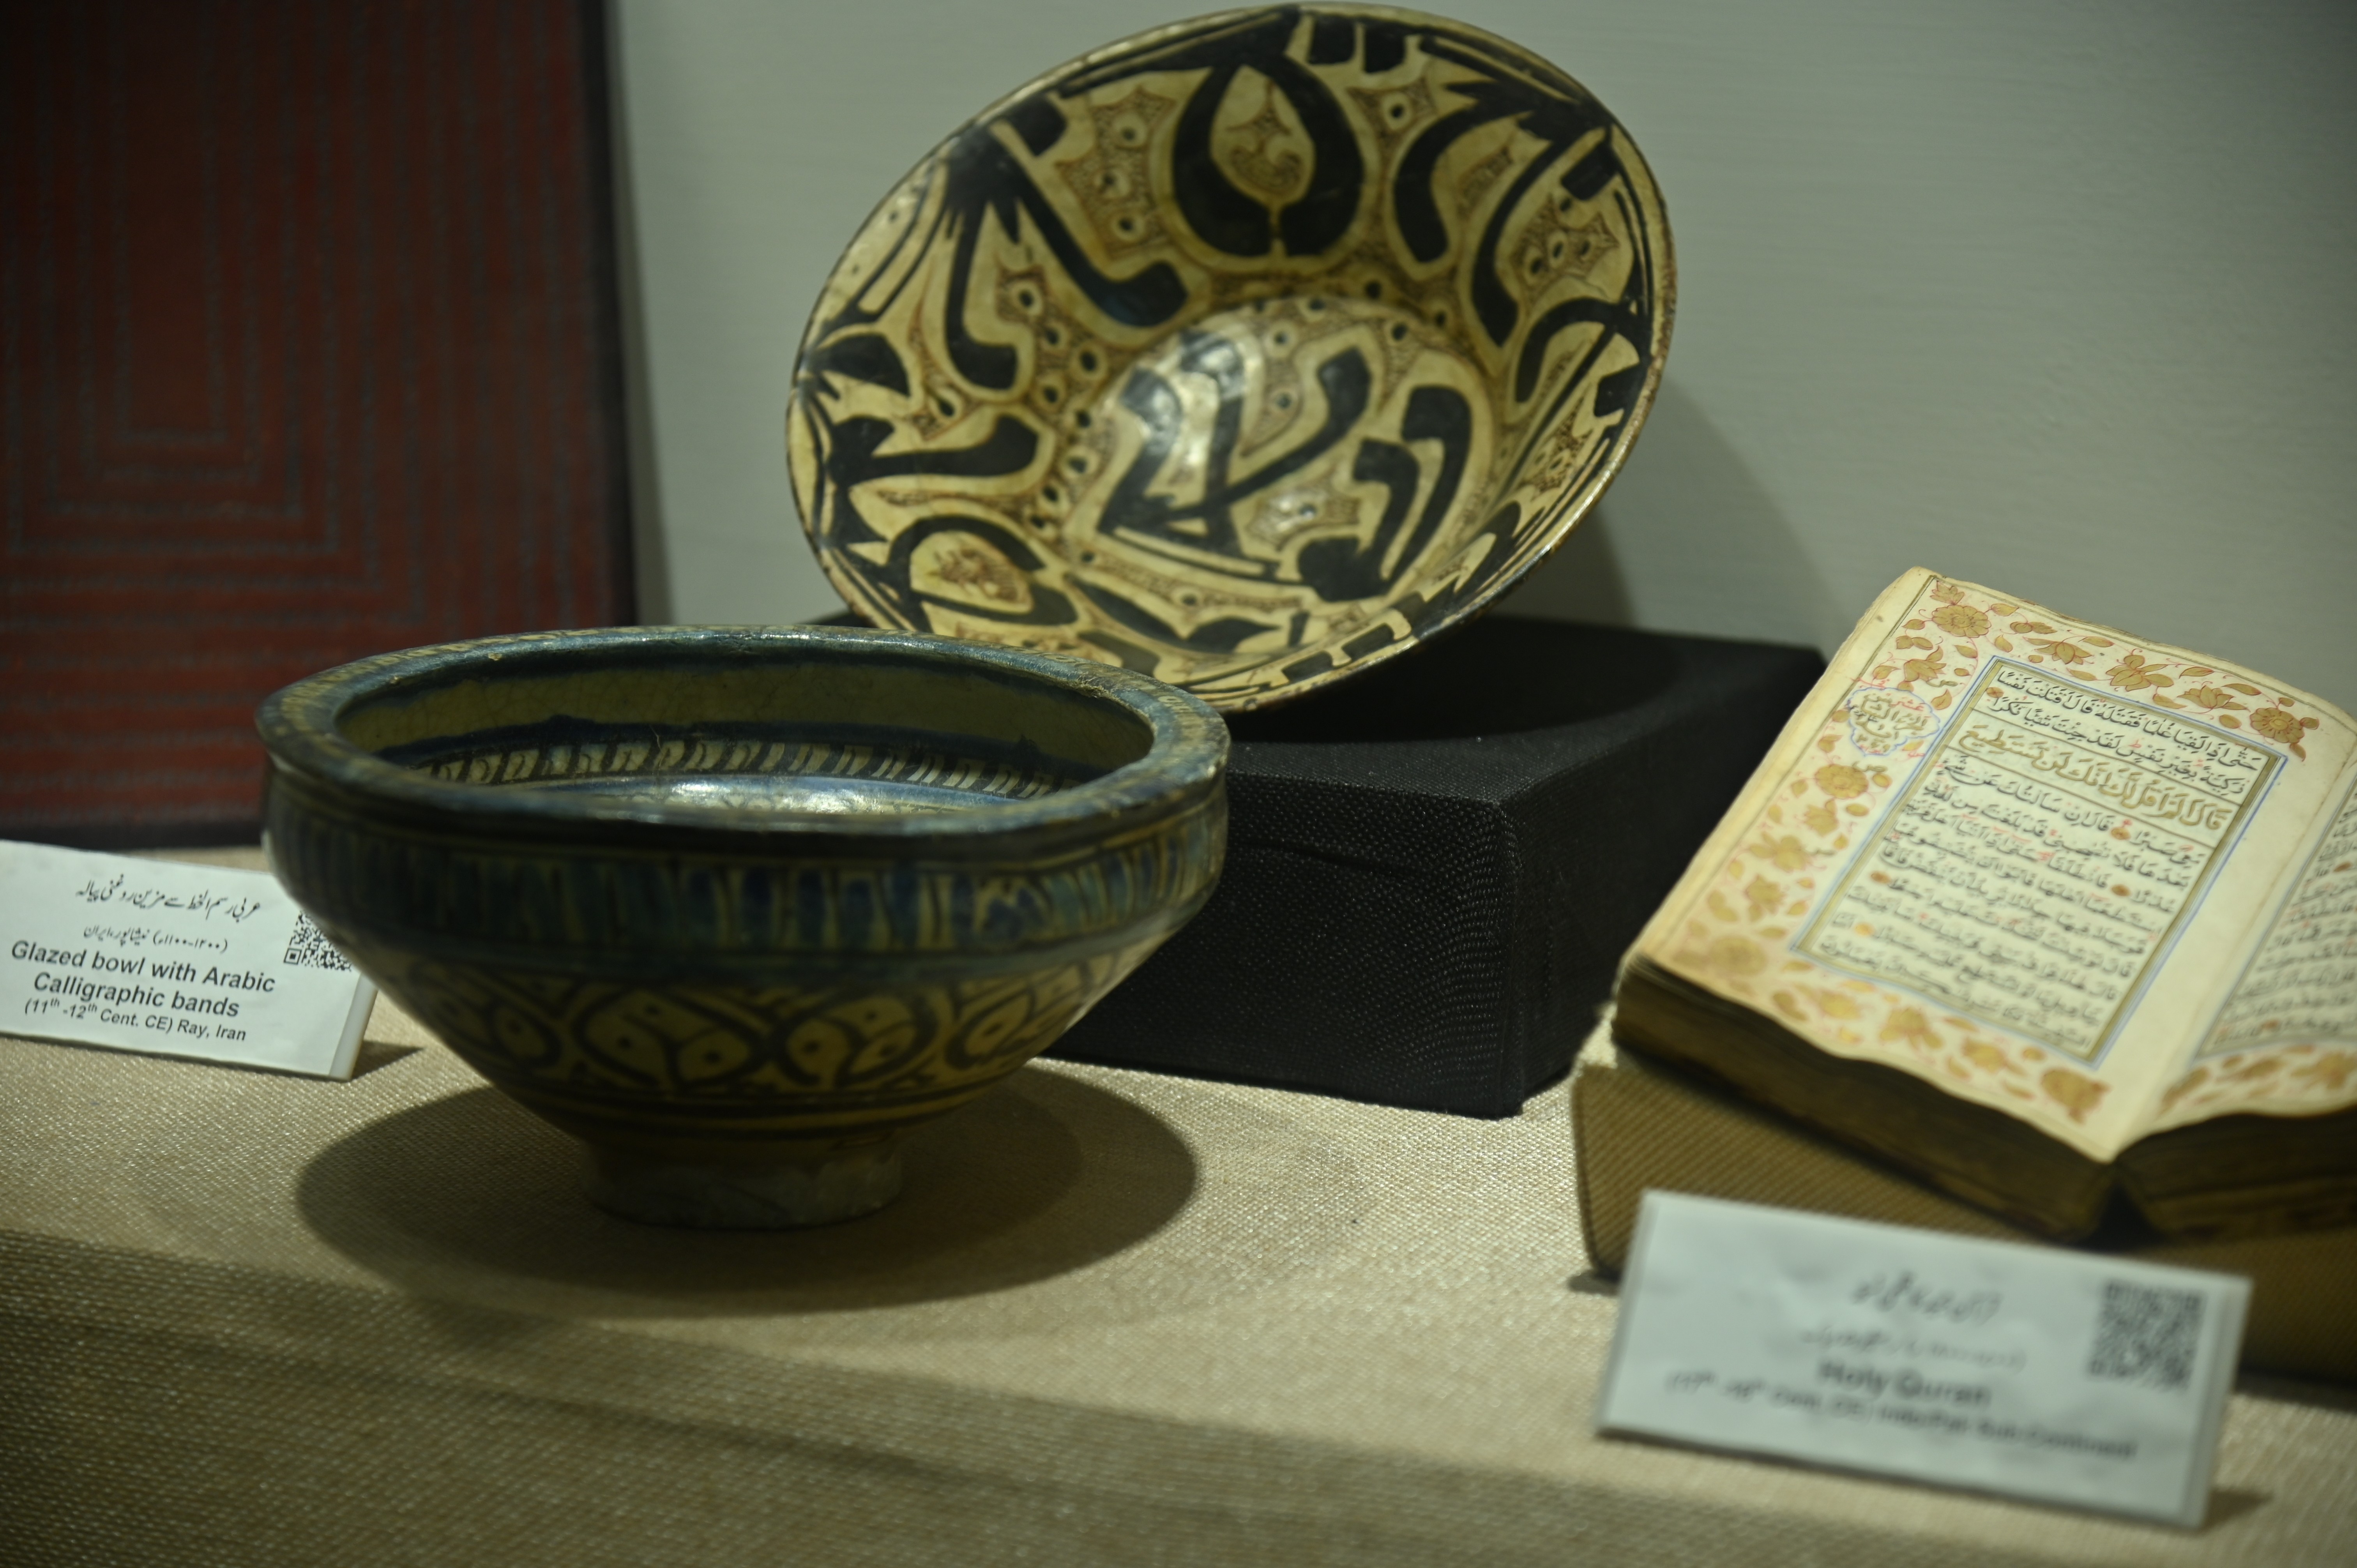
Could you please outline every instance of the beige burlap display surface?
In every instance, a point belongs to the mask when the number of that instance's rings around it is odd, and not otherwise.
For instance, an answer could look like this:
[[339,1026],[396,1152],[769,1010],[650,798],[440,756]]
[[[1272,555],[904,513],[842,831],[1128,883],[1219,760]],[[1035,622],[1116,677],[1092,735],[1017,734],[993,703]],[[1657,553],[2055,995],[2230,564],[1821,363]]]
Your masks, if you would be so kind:
[[2231,1404],[2207,1528],[2190,1533],[1593,1436],[1587,1422],[1617,1306],[1583,1256],[1563,1090],[1542,1093],[1517,1120],[1492,1122],[1046,1062],[920,1140],[902,1199],[872,1219],[795,1235],[705,1235],[650,1230],[600,1215],[578,1196],[576,1151],[387,1008],[360,1078],[342,1084],[0,1039],[0,1563],[84,1564],[1246,1563],[1555,1564],[2348,1563],[2357,1549],[2357,1395],[2331,1387],[2246,1377]]

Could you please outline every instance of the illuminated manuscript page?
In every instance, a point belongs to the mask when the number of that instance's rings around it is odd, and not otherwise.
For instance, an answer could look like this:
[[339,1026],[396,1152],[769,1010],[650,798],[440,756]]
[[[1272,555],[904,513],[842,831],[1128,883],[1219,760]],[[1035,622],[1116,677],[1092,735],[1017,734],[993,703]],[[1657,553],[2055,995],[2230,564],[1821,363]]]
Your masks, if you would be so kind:
[[2312,840],[2265,906],[2251,950],[2233,969],[2233,985],[2197,1041],[2190,1063],[2161,1098],[2156,1128],[2179,1125],[2233,1111],[2298,1114],[2333,1109],[2357,1099],[2357,761],[2344,768],[2339,799],[2314,828]]
[[[2323,821],[2347,792],[2357,725],[2332,706],[2261,677],[1915,570],[1878,600],[1638,944],[1649,959],[1707,990],[1764,1012],[1832,1055],[1895,1066],[1962,1098],[2002,1109],[2093,1158],[2107,1160],[2154,1127],[2166,1096],[2177,1121],[2255,1108],[2235,1071],[2292,1046],[2279,1027],[2189,1089],[2180,1088],[2203,1044],[2262,1003],[2228,1000],[2241,974],[2309,976],[2312,919],[2270,948],[2261,939]],[[2299,1110],[2357,1101],[2357,1074],[2343,1067],[2341,1084],[2309,1083]],[[2302,896],[2319,910],[2357,888],[2352,865]]]

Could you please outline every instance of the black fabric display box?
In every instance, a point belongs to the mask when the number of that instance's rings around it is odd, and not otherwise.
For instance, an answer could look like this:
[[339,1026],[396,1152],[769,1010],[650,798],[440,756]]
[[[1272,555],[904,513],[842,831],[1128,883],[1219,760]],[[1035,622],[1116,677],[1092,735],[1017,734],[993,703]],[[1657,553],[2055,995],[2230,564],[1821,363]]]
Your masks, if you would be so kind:
[[1414,1108],[1504,1117],[1567,1068],[1625,950],[1704,841],[1824,666],[1813,650],[1492,616],[1353,681],[1286,706],[1232,719],[1231,841],[1222,884],[1200,914],[1068,1034],[1051,1053],[1063,1058],[1265,1084]]

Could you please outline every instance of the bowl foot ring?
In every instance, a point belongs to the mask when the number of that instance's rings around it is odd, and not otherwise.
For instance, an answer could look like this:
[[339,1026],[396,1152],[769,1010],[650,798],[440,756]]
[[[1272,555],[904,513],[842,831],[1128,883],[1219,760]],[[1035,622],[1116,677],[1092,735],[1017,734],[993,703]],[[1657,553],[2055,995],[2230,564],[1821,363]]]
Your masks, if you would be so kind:
[[903,1177],[898,1141],[803,1162],[755,1165],[688,1164],[660,1160],[614,1149],[592,1147],[584,1183],[587,1195],[596,1205],[624,1219],[652,1225],[716,1230],[781,1230],[824,1224],[855,1218],[882,1208],[899,1193]]

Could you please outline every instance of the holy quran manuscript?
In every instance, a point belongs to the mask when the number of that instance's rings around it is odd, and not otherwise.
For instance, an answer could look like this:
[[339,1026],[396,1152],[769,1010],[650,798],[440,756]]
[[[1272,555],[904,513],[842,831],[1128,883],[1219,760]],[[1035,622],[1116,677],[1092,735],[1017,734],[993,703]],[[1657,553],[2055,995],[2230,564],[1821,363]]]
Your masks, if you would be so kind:
[[2335,706],[2266,677],[1917,569],[1878,598],[1624,962],[1614,1026],[1622,1042],[1693,1067],[1999,1212],[2058,1236],[2085,1233],[2122,1189],[2154,1227],[2172,1234],[2225,1234],[2347,1222],[2357,1216],[2357,724]]

